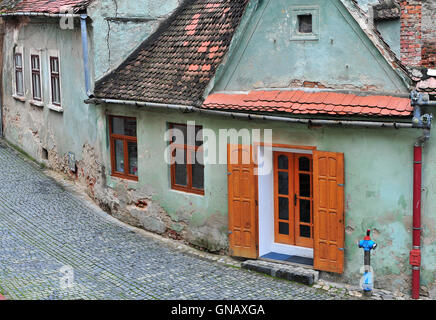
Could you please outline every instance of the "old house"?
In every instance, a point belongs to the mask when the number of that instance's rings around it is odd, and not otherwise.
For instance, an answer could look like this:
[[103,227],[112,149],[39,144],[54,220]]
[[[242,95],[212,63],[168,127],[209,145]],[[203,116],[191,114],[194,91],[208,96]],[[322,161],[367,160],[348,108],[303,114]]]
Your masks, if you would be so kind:
[[[21,6],[39,1],[25,0],[5,10],[3,118],[5,138],[52,168],[66,172],[85,184],[98,204],[119,219],[147,230],[176,237],[212,251],[248,258],[290,259],[322,272],[321,276],[351,283],[358,281],[363,254],[356,244],[370,228],[379,246],[373,256],[376,286],[410,292],[412,268],[409,261],[413,235],[418,238],[421,227],[413,223],[414,204],[422,203],[422,247],[414,245],[412,259],[415,272],[420,270],[420,283],[430,294],[435,295],[436,247],[435,213],[430,210],[436,203],[433,181],[436,175],[434,142],[429,137],[432,110],[424,95],[411,101],[411,91],[433,93],[433,55],[426,49],[412,55],[408,48],[428,48],[432,32],[413,40],[406,21],[425,17],[421,10],[410,10],[411,1],[389,2],[338,0],[188,0],[163,7],[152,1],[139,1],[142,10],[131,10],[127,1],[115,8],[110,1],[71,1],[73,12],[68,16],[46,8]],[[416,179],[419,168],[414,162],[423,145],[422,183],[422,202]],[[80,26],[65,31],[58,25],[61,17],[74,19]],[[185,133],[186,140],[171,140],[177,132]],[[217,139],[220,146],[207,145]]]
[[55,1],[19,0],[1,1],[2,19],[5,31],[3,51],[5,55],[3,67],[3,135],[13,144],[21,148],[32,157],[49,167],[71,173],[84,183],[93,184],[93,179],[88,171],[97,166],[99,145],[97,141],[96,113],[94,109],[83,102],[91,92],[94,81],[116,66],[137,46],[154,31],[161,21],[165,19],[178,5],[178,0],[166,1],[164,6],[155,6],[153,1],[147,0],[117,4],[110,0],[91,1],[87,0]]

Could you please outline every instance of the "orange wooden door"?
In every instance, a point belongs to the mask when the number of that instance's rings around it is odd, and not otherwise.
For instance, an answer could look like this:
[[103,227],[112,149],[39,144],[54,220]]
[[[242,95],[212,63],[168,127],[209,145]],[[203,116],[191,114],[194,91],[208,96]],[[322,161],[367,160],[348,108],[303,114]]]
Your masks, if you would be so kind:
[[251,146],[235,145],[228,145],[228,180],[229,222],[229,237],[230,255],[239,257],[254,258],[258,258],[257,212],[257,178],[254,174],[254,164],[252,160],[252,150]]
[[313,158],[314,169],[313,173],[314,191],[314,268],[318,270],[333,272],[338,273],[343,273],[344,267],[344,235],[345,231],[344,226],[344,155],[341,153],[337,153],[318,151],[314,151]]
[[295,235],[294,231],[295,227],[294,218],[294,169],[293,153],[279,152],[274,152],[274,203],[275,207],[274,214],[275,242],[284,244],[295,245]]
[[286,152],[274,152],[274,187],[275,221],[275,242],[279,243],[299,246],[313,248],[313,208],[312,197],[313,193],[312,182],[312,155],[308,154],[298,154]]
[[312,155],[308,154],[294,154],[294,174],[295,196],[294,200],[295,210],[295,245],[309,248],[313,248],[313,221],[313,180],[312,173],[313,169],[312,162]]

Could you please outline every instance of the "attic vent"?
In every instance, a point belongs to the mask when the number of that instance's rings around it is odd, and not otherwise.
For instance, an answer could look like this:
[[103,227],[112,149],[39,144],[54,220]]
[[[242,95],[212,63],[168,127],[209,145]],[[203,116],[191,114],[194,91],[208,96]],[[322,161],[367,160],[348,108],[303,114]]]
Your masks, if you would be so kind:
[[296,41],[319,40],[320,30],[320,10],[319,6],[294,6],[290,8],[291,40]]
[[306,14],[304,15],[298,15],[298,27],[299,33],[303,33],[308,34],[312,33],[312,15],[310,14]]

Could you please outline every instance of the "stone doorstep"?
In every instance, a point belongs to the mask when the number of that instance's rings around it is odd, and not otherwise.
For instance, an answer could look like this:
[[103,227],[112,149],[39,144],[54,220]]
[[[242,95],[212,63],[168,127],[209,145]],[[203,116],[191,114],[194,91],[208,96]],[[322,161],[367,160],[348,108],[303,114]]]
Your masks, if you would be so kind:
[[241,268],[261,273],[278,278],[290,281],[301,283],[305,285],[314,285],[314,288],[322,289],[327,292],[335,293],[339,290],[344,290],[350,296],[362,299],[379,300],[400,300],[411,299],[407,296],[402,294],[391,292],[387,290],[378,289],[374,289],[371,296],[365,296],[360,287],[347,284],[330,282],[319,278],[319,272],[304,266],[299,266],[295,264],[280,262],[273,262],[270,260],[247,260],[241,263]]
[[278,278],[290,281],[301,283],[307,285],[312,285],[318,282],[319,276],[319,272],[314,270],[289,264],[279,263],[261,260],[247,260],[241,264],[241,268],[265,274]]

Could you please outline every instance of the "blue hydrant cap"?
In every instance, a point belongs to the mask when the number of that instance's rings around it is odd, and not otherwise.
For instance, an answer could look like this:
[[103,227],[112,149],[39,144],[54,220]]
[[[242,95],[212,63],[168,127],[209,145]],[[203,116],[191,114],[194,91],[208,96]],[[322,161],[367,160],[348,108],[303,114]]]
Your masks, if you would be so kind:
[[369,251],[376,248],[377,245],[376,244],[373,240],[361,240],[359,243],[359,248],[363,248],[365,252],[366,251]]

